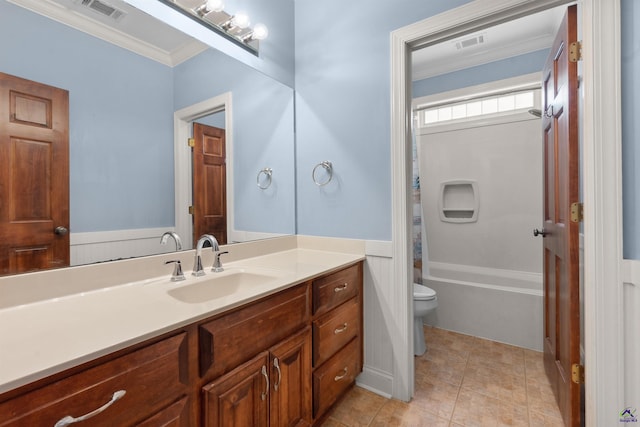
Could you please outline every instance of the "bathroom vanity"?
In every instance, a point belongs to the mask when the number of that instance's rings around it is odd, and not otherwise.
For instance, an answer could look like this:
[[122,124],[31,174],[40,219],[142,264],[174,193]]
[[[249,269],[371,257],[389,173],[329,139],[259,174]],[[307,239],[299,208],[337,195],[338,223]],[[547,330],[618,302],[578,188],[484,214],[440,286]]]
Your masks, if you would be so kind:
[[[17,372],[9,373],[7,346],[15,337],[0,337],[0,374],[0,426],[63,426],[75,424],[97,426],[160,425],[183,426],[275,426],[310,425],[320,422],[327,411],[354,382],[362,368],[363,256],[298,248],[230,263],[220,276],[207,275],[209,282],[190,277],[183,283],[170,283],[169,276],[55,299],[0,310],[0,321],[11,321],[12,316],[42,315],[49,304],[67,312],[76,304],[95,305],[91,310],[77,309],[84,314],[94,311],[94,318],[79,319],[87,333],[73,341],[66,341],[64,328],[60,330],[60,346],[77,347],[68,353],[71,359],[49,367],[44,361],[39,366],[32,360],[60,357],[68,351],[38,340],[38,333],[23,338],[24,363],[12,360]],[[106,305],[120,300],[122,307],[110,306],[111,315],[127,317],[120,326],[131,323],[130,338],[117,337],[105,348],[111,329],[97,303],[101,299]],[[63,313],[59,319],[49,318],[53,331],[69,325]],[[134,322],[147,325],[145,334]],[[138,299],[138,313],[134,308]]]

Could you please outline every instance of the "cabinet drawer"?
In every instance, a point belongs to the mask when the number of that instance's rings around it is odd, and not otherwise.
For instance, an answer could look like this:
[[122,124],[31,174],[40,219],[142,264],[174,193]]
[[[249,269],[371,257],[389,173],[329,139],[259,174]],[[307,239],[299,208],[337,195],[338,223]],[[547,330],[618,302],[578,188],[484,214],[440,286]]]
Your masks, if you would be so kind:
[[353,266],[315,280],[313,282],[313,314],[320,314],[328,311],[357,295],[359,290],[360,276],[360,264]]
[[185,396],[178,401],[163,409],[148,419],[140,423],[135,427],[156,427],[160,426],[165,427],[189,427],[190,424],[188,418],[189,398]]
[[215,378],[255,356],[258,352],[268,348],[306,326],[310,320],[309,305],[309,288],[307,284],[289,289],[201,325],[199,329],[200,351],[200,373],[202,377]]
[[315,371],[313,375],[314,402],[314,417],[316,417],[330,407],[354,381],[361,370],[359,354],[359,341],[357,338],[352,340],[349,344],[337,353],[323,365]]
[[360,315],[358,299],[354,298],[344,304],[319,318],[313,322],[313,363],[316,368],[352,339],[360,333]]
[[84,423],[93,426],[131,426],[137,424],[186,393],[186,385],[188,381],[187,362],[186,333],[183,333],[86,370],[0,404],[0,426],[53,426],[60,420],[66,417],[79,417],[104,406],[111,401],[110,405]]

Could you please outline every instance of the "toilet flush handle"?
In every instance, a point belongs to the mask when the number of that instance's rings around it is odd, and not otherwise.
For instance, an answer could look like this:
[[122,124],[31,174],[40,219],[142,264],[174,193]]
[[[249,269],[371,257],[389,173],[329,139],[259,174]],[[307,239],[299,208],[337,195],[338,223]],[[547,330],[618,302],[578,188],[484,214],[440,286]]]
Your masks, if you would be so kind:
[[533,231],[533,235],[537,237],[538,236],[540,235],[541,236],[544,238],[550,232],[545,231],[544,228],[542,230],[534,229]]

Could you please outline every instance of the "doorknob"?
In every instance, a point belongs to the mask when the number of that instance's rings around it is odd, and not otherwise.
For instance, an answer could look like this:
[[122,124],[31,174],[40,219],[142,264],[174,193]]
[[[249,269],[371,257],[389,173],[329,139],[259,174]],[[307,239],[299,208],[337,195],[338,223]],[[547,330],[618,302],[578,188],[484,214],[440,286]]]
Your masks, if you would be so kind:
[[541,235],[543,237],[550,233],[548,232],[543,229],[542,230],[534,229],[533,231],[533,235],[537,237],[537,236]]
[[57,235],[63,236],[67,234],[68,233],[68,229],[67,228],[62,226],[59,226],[54,229],[54,233]]

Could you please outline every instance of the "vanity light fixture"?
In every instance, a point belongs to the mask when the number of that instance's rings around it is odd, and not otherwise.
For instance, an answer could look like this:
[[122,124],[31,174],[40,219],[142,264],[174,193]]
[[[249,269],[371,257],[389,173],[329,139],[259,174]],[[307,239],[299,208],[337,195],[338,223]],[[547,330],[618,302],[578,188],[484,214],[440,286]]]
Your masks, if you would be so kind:
[[249,16],[241,11],[234,14],[227,13],[224,9],[225,5],[223,0],[158,0],[163,3],[182,13],[219,34],[238,45],[257,55],[259,50],[259,41],[265,39],[268,35],[268,29],[264,24],[258,23],[251,29]]

